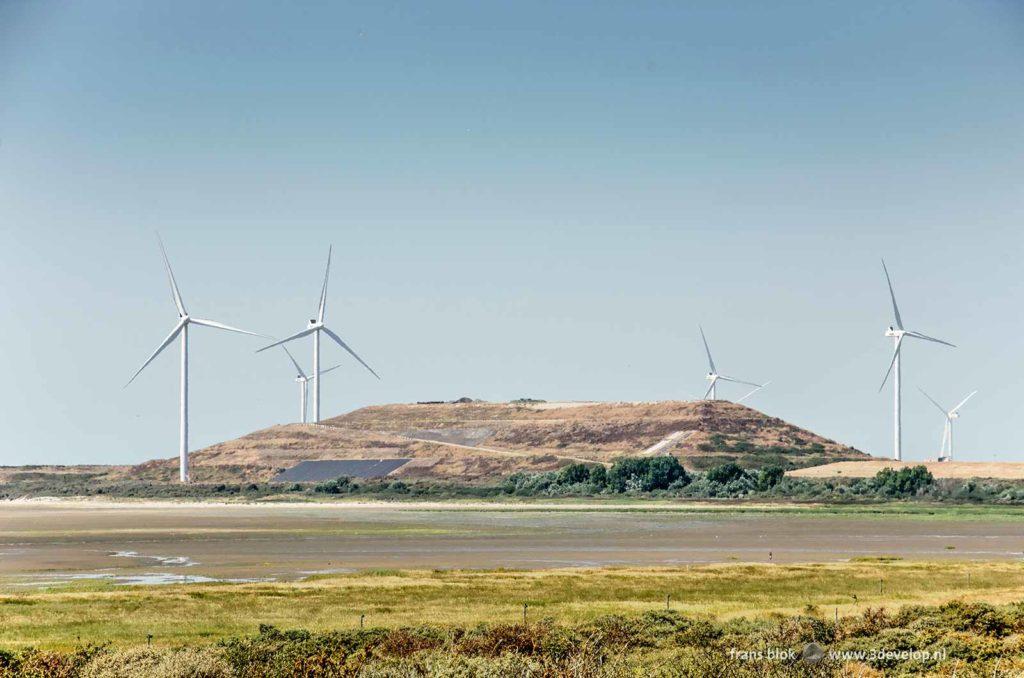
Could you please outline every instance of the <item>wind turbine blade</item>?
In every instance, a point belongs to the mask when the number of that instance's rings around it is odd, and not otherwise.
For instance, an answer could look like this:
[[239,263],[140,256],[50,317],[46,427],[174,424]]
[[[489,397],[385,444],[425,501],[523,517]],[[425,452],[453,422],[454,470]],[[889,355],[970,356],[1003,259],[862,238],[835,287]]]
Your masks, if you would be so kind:
[[376,377],[380,380],[380,376],[364,361],[336,334],[328,328],[322,327],[323,331],[356,359],[361,364]]
[[878,390],[880,392],[885,385],[893,369],[893,367],[899,354],[903,338],[904,335],[900,335],[897,340],[894,350],[892,359],[886,372],[882,382]]
[[321,294],[317,316],[318,322],[322,324],[324,321],[326,298],[332,250],[333,246],[331,245],[329,249],[324,281]]
[[186,318],[182,318],[171,332],[153,353],[132,376],[125,385],[125,387],[131,384],[138,375],[176,338],[188,321]]
[[743,396],[739,399],[735,401],[738,404],[742,403],[745,400],[754,394],[758,391],[770,384],[770,381],[752,390]]
[[335,370],[343,366],[341,363],[330,368],[323,370],[320,371],[321,375],[322,375]]
[[261,348],[256,351],[258,353],[266,350],[270,348],[278,346],[290,341],[306,336],[314,332],[318,328],[309,328],[283,339]]
[[297,372],[302,378],[306,378],[307,376],[302,369],[288,349],[282,344],[281,346],[282,348],[288,356],[295,368]]
[[711,373],[716,373],[717,370],[713,361],[707,341],[701,326],[699,328],[708,359]]
[[896,300],[891,280],[883,258],[882,263],[884,272],[886,276],[892,302],[896,323],[897,327],[902,330],[903,326],[902,320],[900,314]]
[[949,412],[956,412],[970,400],[978,391],[976,389],[967,396]]
[[157,238],[168,277],[171,288],[174,301],[180,316],[186,316],[187,312],[185,308],[169,262],[163,242],[157,231]]
[[751,386],[759,388],[763,387],[763,385],[751,382],[744,381],[723,375],[719,375],[719,379],[729,382]]
[[198,325],[219,329],[257,337],[270,338],[256,333],[240,329],[214,321],[195,318],[191,318],[191,322]]
[[956,347],[955,345],[946,341],[931,337],[915,331],[907,331],[906,334],[912,337],[941,344],[952,347]]
[[707,400],[712,391],[714,387],[715,382],[713,380],[712,382],[709,386],[703,397],[703,400]]
[[947,410],[940,405],[929,395],[925,392],[922,388],[918,387],[918,390],[942,412],[943,414],[948,416]]

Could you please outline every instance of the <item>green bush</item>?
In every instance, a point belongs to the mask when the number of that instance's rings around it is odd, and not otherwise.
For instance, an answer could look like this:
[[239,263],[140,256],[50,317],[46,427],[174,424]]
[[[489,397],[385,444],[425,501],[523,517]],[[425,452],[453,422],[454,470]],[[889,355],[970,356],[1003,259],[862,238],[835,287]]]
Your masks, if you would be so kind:
[[613,492],[665,490],[676,482],[689,483],[689,476],[676,457],[669,456],[647,458],[635,457],[618,459],[607,473],[608,486]]
[[738,465],[734,462],[727,462],[727,463],[716,466],[708,470],[705,475],[708,481],[711,482],[726,485],[734,481],[742,479],[746,476],[746,472]]
[[781,482],[784,476],[784,469],[779,465],[771,465],[763,468],[758,472],[756,483],[756,488],[761,491],[767,491],[773,488]]
[[557,480],[558,484],[567,485],[589,482],[590,478],[590,469],[587,464],[577,463],[564,467],[558,472]]
[[874,487],[886,495],[893,497],[905,497],[917,495],[925,488],[934,484],[935,479],[925,466],[920,465],[913,467],[906,467],[896,470],[885,468],[879,471],[874,478]]

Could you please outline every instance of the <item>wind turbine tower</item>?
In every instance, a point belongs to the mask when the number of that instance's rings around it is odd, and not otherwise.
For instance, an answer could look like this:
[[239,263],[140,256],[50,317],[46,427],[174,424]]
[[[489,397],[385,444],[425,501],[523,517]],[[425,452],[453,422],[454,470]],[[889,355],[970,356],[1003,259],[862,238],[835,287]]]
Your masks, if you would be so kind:
[[705,401],[710,398],[712,400],[717,400],[717,385],[719,381],[728,382],[757,387],[752,391],[742,398],[745,399],[751,395],[757,390],[763,388],[766,384],[758,384],[744,381],[723,375],[719,374],[712,358],[707,340],[704,334],[702,327],[699,327],[700,332],[709,363],[709,371],[705,378],[710,382],[709,386],[704,396]]
[[[308,395],[308,384],[314,380],[313,377],[306,375],[286,346],[282,345],[282,348],[288,356],[296,370],[296,375],[295,380],[300,389],[300,423],[307,423],[307,415],[308,409],[307,405]],[[321,376],[341,367],[340,364],[321,371]]]
[[917,389],[944,414],[945,422],[938,460],[941,461],[953,461],[953,420],[960,418],[959,410],[978,392],[976,390],[970,393],[951,410],[947,410],[943,407],[922,389]]
[[886,337],[892,337],[894,341],[894,349],[893,356],[882,383],[879,388],[879,393],[884,387],[891,373],[893,374],[894,390],[894,459],[898,461],[902,460],[901,399],[901,349],[904,339],[908,337],[919,339],[954,347],[954,344],[918,332],[905,329],[895,297],[891,279],[884,261],[882,260],[883,269],[885,273],[892,303],[895,321],[895,327],[889,326],[885,333]]
[[320,381],[319,376],[323,373],[320,369],[320,332],[324,333],[351,355],[372,374],[379,379],[379,375],[361,358],[334,332],[325,325],[325,312],[327,289],[329,276],[332,248],[329,249],[326,269],[316,319],[310,319],[305,329],[290,336],[260,349],[256,352],[263,351],[309,335],[313,337],[313,373],[310,378],[313,382],[313,423],[320,423]]
[[189,331],[190,325],[199,325],[254,336],[260,336],[255,333],[235,328],[218,322],[196,318],[189,315],[184,305],[177,285],[162,241],[157,233],[158,242],[165,266],[179,319],[173,330],[136,372],[127,383],[125,387],[131,384],[135,379],[157,356],[179,336],[181,340],[180,359],[180,396],[179,421],[180,429],[179,452],[179,479],[183,484],[190,481],[188,439],[188,365]]

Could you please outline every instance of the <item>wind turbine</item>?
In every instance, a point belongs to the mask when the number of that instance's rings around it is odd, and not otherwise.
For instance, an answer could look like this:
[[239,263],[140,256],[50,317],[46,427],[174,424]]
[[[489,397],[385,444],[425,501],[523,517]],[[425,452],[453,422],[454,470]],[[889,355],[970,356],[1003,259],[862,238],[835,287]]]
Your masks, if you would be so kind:
[[[300,389],[300,423],[306,423],[307,411],[308,384],[315,379],[306,375],[301,368],[286,346],[282,345],[282,349],[285,351],[295,368],[297,373],[295,380],[299,385]],[[341,367],[341,363],[325,370],[321,370],[321,375],[328,373]]]
[[953,437],[952,432],[953,420],[959,418],[959,410],[977,393],[977,389],[969,394],[953,408],[948,411],[940,405],[930,396],[925,391],[919,387],[922,394],[944,414],[945,418],[945,422],[941,446],[940,445],[939,461],[953,461]]
[[894,353],[888,369],[882,383],[879,388],[879,393],[884,387],[890,374],[894,374],[894,403],[895,419],[894,442],[894,459],[898,461],[902,459],[901,440],[901,348],[904,338],[910,337],[954,347],[954,344],[915,331],[905,330],[895,297],[891,280],[883,258],[882,263],[889,289],[896,323],[896,327],[889,326],[884,336],[894,338]]
[[249,331],[238,329],[218,322],[191,317],[186,310],[173,274],[162,240],[157,233],[158,244],[163,258],[179,320],[171,332],[155,351],[142,365],[125,385],[130,385],[141,372],[169,345],[180,335],[181,341],[180,368],[181,373],[180,390],[180,425],[179,470],[180,482],[186,483],[190,481],[188,450],[188,338],[189,326],[193,324],[255,336],[261,336]]
[[268,349],[308,335],[313,335],[313,373],[310,378],[313,382],[313,423],[320,423],[320,382],[319,375],[323,373],[320,369],[320,333],[323,332],[337,343],[352,356],[372,374],[379,379],[379,375],[364,361],[333,331],[325,326],[324,322],[326,298],[332,250],[332,246],[329,251],[324,281],[321,293],[317,315],[316,319],[310,319],[307,328],[286,338],[264,347],[256,352],[260,352]]
[[[710,384],[704,396],[705,401],[710,396],[711,400],[717,400],[717,382],[720,381],[742,384],[756,387],[755,391],[765,385],[739,380],[734,378],[719,374],[712,358],[708,344],[702,328],[699,326],[700,332],[707,355],[709,363],[709,371],[705,378],[710,382]],[[754,391],[753,391],[743,398],[749,397]]]

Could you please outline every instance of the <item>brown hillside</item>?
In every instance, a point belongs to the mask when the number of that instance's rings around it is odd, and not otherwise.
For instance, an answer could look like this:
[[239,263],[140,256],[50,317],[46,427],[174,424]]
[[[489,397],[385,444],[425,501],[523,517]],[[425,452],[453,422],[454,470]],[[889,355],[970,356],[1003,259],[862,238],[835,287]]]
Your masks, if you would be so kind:
[[646,403],[468,403],[371,406],[326,421],[329,425],[365,431],[388,431],[402,436],[496,449],[525,451],[609,461],[619,456],[640,454],[674,434],[678,436],[671,444],[648,453],[673,453],[692,466],[702,466],[723,459],[742,458],[765,454],[764,448],[770,448],[795,467],[841,460],[871,459],[868,455],[742,405],[724,401],[665,401]]
[[[479,403],[396,404],[366,407],[315,425],[292,424],[275,426],[192,453],[193,478],[198,482],[264,481],[303,460],[409,458],[416,460],[393,473],[399,477],[434,477],[467,481],[492,480],[520,470],[537,471],[551,470],[576,461],[609,463],[620,456],[674,454],[689,468],[702,468],[731,459],[752,467],[774,460],[794,468],[837,461],[871,459],[868,455],[742,405],[721,401],[675,402],[646,403]],[[130,477],[169,482],[176,477],[176,459],[148,461],[124,473]]]
[[[557,468],[565,463],[554,457],[541,455],[477,452],[434,443],[411,440],[386,433],[321,425],[301,424],[286,424],[268,428],[194,452],[191,456],[192,475],[195,482],[266,481],[281,471],[305,460],[411,458],[415,460],[396,471],[393,475],[410,478],[423,476],[457,478],[468,480],[503,476],[525,468],[548,470]],[[140,479],[171,482],[177,478],[177,458],[150,461],[132,468],[125,475]]]

